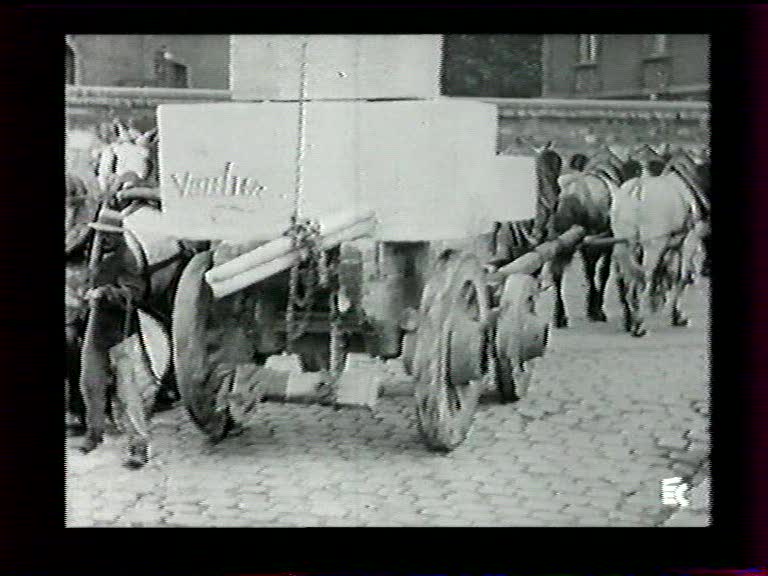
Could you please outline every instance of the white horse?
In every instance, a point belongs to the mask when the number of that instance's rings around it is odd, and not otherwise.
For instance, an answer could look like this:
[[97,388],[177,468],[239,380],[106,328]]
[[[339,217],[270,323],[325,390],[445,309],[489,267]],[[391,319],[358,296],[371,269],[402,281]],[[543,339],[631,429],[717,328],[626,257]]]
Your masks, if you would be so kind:
[[116,121],[113,125],[117,135],[117,140],[111,143],[107,143],[100,149],[96,151],[97,161],[96,175],[101,190],[115,192],[121,190],[131,183],[135,185],[146,185],[147,181],[152,175],[153,168],[152,153],[157,140],[157,129],[155,128],[143,133],[137,130],[124,126],[120,121]]
[[673,326],[686,326],[688,321],[681,309],[684,291],[697,275],[701,256],[701,241],[708,229],[692,189],[677,172],[671,172],[656,176],[643,176],[627,181],[615,191],[611,211],[611,223],[615,239],[620,240],[614,249],[614,260],[620,298],[624,307],[625,329],[638,338],[646,333],[645,323],[646,313],[659,311],[671,293],[671,322]]

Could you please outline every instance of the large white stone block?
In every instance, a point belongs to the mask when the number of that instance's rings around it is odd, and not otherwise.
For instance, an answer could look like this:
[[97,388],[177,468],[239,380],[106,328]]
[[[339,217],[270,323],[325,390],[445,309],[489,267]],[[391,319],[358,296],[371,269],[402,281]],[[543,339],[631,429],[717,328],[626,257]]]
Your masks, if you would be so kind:
[[537,184],[535,169],[535,161],[534,157],[505,155],[496,157],[497,172],[499,179],[500,194],[504,197],[504,201],[499,204],[496,221],[511,221],[529,219],[535,217]]
[[[435,98],[439,95],[442,39],[441,35],[307,35],[306,76],[306,99],[320,99]],[[297,35],[232,35],[230,45],[230,88],[234,100],[298,100],[300,92],[300,75],[304,37]]]
[[[248,240],[276,238],[287,226],[294,207],[297,171],[301,165],[303,186],[299,204],[302,217],[321,218],[341,212],[374,210],[378,221],[376,239],[394,241],[435,240],[467,237],[489,231],[492,221],[520,212],[514,205],[523,194],[522,186],[528,176],[518,178],[518,193],[500,187],[499,160],[495,155],[496,107],[478,102],[440,99],[431,101],[359,102],[310,102],[306,104],[306,148],[300,164],[297,155],[298,103],[231,103],[160,106],[159,111],[161,189],[166,226],[178,236],[194,239]],[[532,167],[518,161],[517,168],[532,171]]]

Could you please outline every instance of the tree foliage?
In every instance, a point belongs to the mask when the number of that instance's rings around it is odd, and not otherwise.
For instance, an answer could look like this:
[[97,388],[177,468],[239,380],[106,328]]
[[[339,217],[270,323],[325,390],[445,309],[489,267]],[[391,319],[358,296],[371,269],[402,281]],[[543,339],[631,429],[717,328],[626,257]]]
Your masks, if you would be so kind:
[[497,34],[486,34],[474,35],[464,34],[452,35],[444,35],[442,79],[442,93],[449,96],[520,97],[536,97],[541,95],[541,35]]

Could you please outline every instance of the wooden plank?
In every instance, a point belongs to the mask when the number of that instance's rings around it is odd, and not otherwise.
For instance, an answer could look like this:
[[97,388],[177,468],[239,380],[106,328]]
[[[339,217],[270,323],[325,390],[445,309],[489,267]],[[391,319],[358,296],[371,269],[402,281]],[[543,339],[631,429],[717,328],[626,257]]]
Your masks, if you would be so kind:
[[567,231],[554,240],[541,244],[532,251],[518,258],[512,262],[501,268],[493,274],[493,279],[502,278],[512,274],[532,274],[545,263],[551,260],[560,252],[567,249],[573,249],[584,237],[585,233],[585,229],[579,225],[574,225]]

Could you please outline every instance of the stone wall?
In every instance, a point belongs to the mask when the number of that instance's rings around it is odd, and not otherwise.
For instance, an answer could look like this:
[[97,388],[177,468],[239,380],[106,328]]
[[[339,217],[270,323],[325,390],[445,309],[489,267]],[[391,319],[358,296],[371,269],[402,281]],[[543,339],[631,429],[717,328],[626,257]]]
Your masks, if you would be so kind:
[[483,99],[499,106],[499,132],[496,150],[502,154],[534,155],[532,144],[540,145],[552,140],[555,149],[565,157],[577,152],[592,154],[606,144],[618,152],[643,144],[654,146],[666,143],[674,147],[696,147],[709,145],[709,105],[705,102],[663,102],[641,101],[511,99]]

